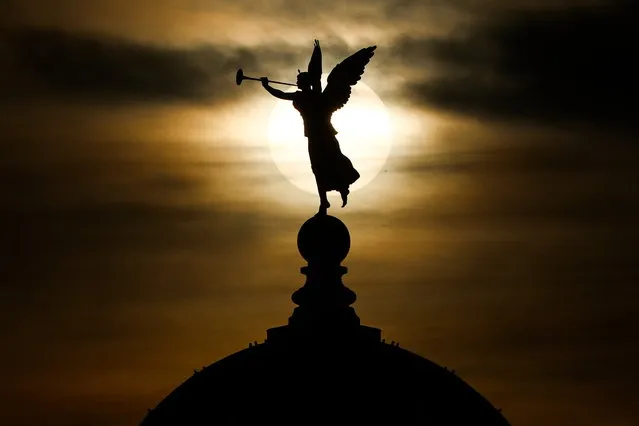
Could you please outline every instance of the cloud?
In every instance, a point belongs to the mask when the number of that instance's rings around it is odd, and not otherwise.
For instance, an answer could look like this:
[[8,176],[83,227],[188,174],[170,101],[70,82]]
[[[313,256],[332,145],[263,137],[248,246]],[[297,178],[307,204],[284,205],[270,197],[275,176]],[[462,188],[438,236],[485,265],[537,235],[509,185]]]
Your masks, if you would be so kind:
[[70,33],[55,29],[23,28],[9,34],[5,41],[18,73],[26,72],[37,87],[34,91],[43,90],[56,95],[99,102],[148,101],[179,101],[195,103],[221,101],[232,92],[237,97],[234,78],[236,70],[241,66],[252,69],[274,67],[278,65],[295,63],[302,52],[280,47],[249,52],[246,48],[206,45],[187,47],[175,47],[146,44],[97,34]]
[[[6,91],[14,96],[10,98],[51,97],[95,103],[122,103],[126,102],[212,104],[225,101],[231,97],[236,100],[245,95],[247,91],[238,91],[235,82],[237,68],[243,68],[247,75],[256,76],[267,75],[273,79],[293,81],[296,70],[306,68],[312,49],[312,40],[303,45],[282,41],[250,47],[238,45],[205,44],[178,46],[145,43],[98,33],[77,33],[48,28],[24,27],[8,33],[0,42],[0,60],[9,56],[13,71],[4,73],[8,75]],[[335,64],[356,51],[340,38],[334,38],[323,44],[324,52],[324,71],[329,72]]]
[[482,118],[501,120],[516,120],[553,124],[583,124],[613,128],[634,126],[634,105],[637,94],[635,79],[639,70],[632,57],[637,24],[636,15],[623,2],[612,5],[568,9],[519,11],[497,14],[498,18],[475,24],[460,30],[449,39],[415,39],[407,37],[397,43],[395,54],[405,62],[424,67],[427,76],[406,86],[403,94],[417,104]]
[[[145,43],[96,33],[76,33],[50,28],[24,27],[7,33],[4,38],[0,37],[0,58],[12,66],[12,72],[6,72],[4,91],[13,95],[12,99],[42,96],[79,100],[95,103],[149,102],[154,103],[181,102],[194,104],[209,104],[226,101],[231,94],[236,101],[244,92],[238,92],[235,81],[235,74],[238,68],[243,68],[249,76],[269,75],[272,79],[287,79],[292,82],[295,69],[305,69],[312,50],[311,40],[305,46],[281,42],[249,48],[238,45],[203,44],[184,46],[174,46]],[[326,73],[338,62],[354,52],[342,39],[334,39],[324,44],[324,67]],[[289,77],[279,77],[283,70],[289,70]]]

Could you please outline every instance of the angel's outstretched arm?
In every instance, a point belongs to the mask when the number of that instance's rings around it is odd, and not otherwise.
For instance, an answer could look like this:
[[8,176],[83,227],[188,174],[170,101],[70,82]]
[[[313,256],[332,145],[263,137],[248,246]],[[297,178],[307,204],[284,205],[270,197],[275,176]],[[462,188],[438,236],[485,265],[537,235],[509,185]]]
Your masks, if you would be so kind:
[[278,89],[273,88],[269,84],[268,77],[262,77],[261,79],[262,85],[271,95],[280,99],[287,100],[294,100],[296,96],[296,92],[290,93],[284,92]]
[[322,69],[322,55],[320,45],[318,40],[314,40],[314,47],[308,67],[308,73],[310,77],[312,86],[314,92],[321,93],[322,91],[321,83]]

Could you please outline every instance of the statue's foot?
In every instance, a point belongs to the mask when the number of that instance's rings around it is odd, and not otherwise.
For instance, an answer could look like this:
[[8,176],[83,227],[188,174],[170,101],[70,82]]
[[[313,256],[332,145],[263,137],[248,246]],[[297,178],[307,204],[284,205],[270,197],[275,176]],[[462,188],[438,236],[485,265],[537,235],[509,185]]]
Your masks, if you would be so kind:
[[327,210],[330,206],[330,203],[327,201],[322,201],[321,203],[317,214],[320,215],[327,215]]
[[346,190],[340,192],[342,200],[342,208],[346,206],[347,205],[348,197],[348,196],[350,192],[347,188]]

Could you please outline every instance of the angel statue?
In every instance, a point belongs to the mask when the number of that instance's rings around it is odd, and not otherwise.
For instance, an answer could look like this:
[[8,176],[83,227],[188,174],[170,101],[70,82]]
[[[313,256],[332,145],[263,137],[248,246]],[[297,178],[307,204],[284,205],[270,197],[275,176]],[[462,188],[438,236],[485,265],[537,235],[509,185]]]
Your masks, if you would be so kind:
[[328,76],[326,88],[322,91],[321,81],[322,71],[322,57],[319,41],[315,39],[314,48],[309,63],[307,72],[298,71],[297,80],[298,91],[291,93],[284,92],[270,86],[268,78],[264,77],[260,79],[264,88],[272,95],[280,99],[293,101],[293,106],[301,114],[304,124],[304,134],[307,138],[309,155],[312,169],[316,182],[320,199],[319,214],[326,214],[330,204],[327,198],[327,192],[334,190],[340,192],[343,208],[348,203],[349,187],[361,176],[353,166],[351,160],[342,153],[336,136],[337,132],[331,123],[331,115],[346,104],[351,94],[351,89],[362,77],[365,67],[373,56],[376,46],[371,46],[358,51],[335,66]]

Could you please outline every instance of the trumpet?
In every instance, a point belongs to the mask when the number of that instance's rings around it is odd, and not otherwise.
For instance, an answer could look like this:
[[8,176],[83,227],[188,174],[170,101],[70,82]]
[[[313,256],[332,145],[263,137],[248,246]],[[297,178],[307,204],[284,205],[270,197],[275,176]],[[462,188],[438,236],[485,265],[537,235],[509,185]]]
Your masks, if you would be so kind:
[[[243,74],[243,70],[241,68],[237,70],[236,77],[236,83],[239,87],[241,84],[243,80],[248,80],[261,81],[261,79],[259,78],[250,77],[246,76]],[[279,84],[291,86],[297,86],[297,84],[291,83],[283,82],[272,80],[268,80],[269,83]]]

